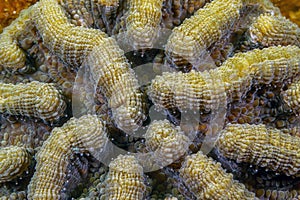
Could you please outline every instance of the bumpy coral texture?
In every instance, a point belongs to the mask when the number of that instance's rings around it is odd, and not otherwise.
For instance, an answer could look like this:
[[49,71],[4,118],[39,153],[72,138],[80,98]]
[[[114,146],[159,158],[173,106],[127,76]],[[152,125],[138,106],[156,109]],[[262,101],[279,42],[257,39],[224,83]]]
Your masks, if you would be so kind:
[[[300,49],[295,46],[289,46],[285,47],[277,46],[267,48],[260,50],[255,50],[244,53],[239,53],[230,58],[219,68],[206,72],[200,72],[192,71],[188,73],[175,72],[171,73],[167,72],[153,79],[148,93],[155,105],[160,108],[170,109],[177,108],[182,111],[189,110],[212,110],[217,109],[226,104],[226,97],[228,103],[241,98],[250,88],[252,80],[260,84],[277,84],[291,79],[299,74],[299,61]],[[179,81],[181,84],[177,85]]]
[[198,10],[191,18],[185,19],[183,23],[179,26],[173,29],[170,37],[166,45],[166,51],[168,56],[172,63],[179,66],[183,64],[190,63],[197,67],[199,64],[201,56],[211,45],[221,39],[221,37],[225,35],[239,17],[240,10],[242,7],[242,0],[229,0],[225,1],[219,0],[215,0],[210,3],[205,5],[204,8]]
[[276,129],[272,128],[268,128],[264,125],[252,125],[244,124],[240,125],[228,124],[221,132],[220,137],[217,143],[217,146],[220,152],[225,156],[231,159],[237,160],[237,162],[246,162],[275,171],[279,173],[283,173],[289,176],[299,176],[300,164],[300,151],[299,153],[300,145],[300,138],[283,133]]
[[[85,64],[88,66],[93,66],[90,73],[92,78],[97,81],[99,86],[101,86],[103,92],[107,98],[108,104],[112,111],[113,118],[117,126],[121,129],[129,134],[131,134],[137,129],[141,126],[141,123],[146,119],[145,112],[145,104],[142,99],[142,94],[138,87],[139,87],[138,83],[136,79],[133,71],[125,61],[125,57],[119,57],[114,55],[122,53],[120,49],[115,48],[111,53],[108,52],[104,53],[102,47],[95,47],[93,51],[90,54]],[[114,45],[117,47],[113,39],[109,45]],[[111,61],[107,58],[112,57]],[[104,67],[98,67],[96,66],[106,66]]]
[[107,141],[106,130],[105,125],[95,116],[89,115],[85,115],[78,119],[73,118],[71,119],[61,127],[53,129],[50,137],[46,140],[36,156],[37,163],[35,172],[33,178],[32,178],[28,187],[28,199],[57,199],[62,198],[61,193],[63,189],[63,186],[66,180],[67,168],[70,157],[73,153],[100,151],[100,149],[104,148]]
[[29,165],[30,165],[32,159],[32,155],[30,154],[30,150],[23,147],[13,146],[7,146],[9,147],[0,148],[0,183],[6,182],[11,180],[19,176],[25,171],[27,170]]
[[[30,170],[12,180],[1,184],[0,196],[15,199],[37,199],[96,198],[117,199],[189,199],[255,199],[254,194],[247,191],[243,185],[233,180],[233,176],[244,182],[248,190],[256,190],[257,197],[268,199],[296,199],[299,182],[297,155],[291,146],[297,146],[300,141],[288,139],[289,135],[299,136],[297,105],[297,90],[294,86],[299,80],[299,47],[294,37],[297,33],[297,26],[283,19],[278,9],[268,0],[161,0],[41,0],[31,8],[32,14],[23,15],[1,35],[0,46],[5,46],[1,67],[0,105],[6,105],[0,116],[0,132],[1,146],[16,145],[28,148],[35,148],[37,162],[33,178]],[[277,130],[266,128],[267,133],[274,137],[267,141],[265,133],[259,136],[249,133],[251,140],[262,140],[254,143],[263,147],[263,153],[274,157],[262,156],[254,144],[247,148],[256,152],[253,167],[242,149],[242,159],[229,160],[216,150],[211,152],[212,160],[200,153],[188,156],[183,164],[186,155],[195,152],[211,141],[210,132],[219,133],[229,122],[262,124],[281,128],[280,133],[290,134],[283,137],[283,148],[278,150]],[[107,169],[97,160],[99,153],[110,159],[110,145],[104,146],[107,141],[104,119],[114,144],[126,150],[152,155],[160,170],[149,173],[141,159],[128,155],[118,157],[112,161],[106,178]],[[152,61],[153,55],[156,64],[162,63],[179,65],[193,64],[194,70],[187,73],[169,73],[176,70],[166,65],[162,68],[155,66],[155,74],[167,69],[168,73],[156,76],[151,84],[139,86],[134,70],[139,68],[140,61]],[[167,44],[164,52],[157,53],[157,49],[148,50],[157,36],[165,36],[164,28],[174,29],[168,42],[159,40],[160,45]],[[151,109],[148,116],[145,108],[153,103],[165,113],[169,121],[154,121]],[[224,139],[229,141],[223,152],[230,151],[228,144],[235,142],[245,148],[249,143],[238,130],[234,130],[236,135]],[[82,110],[75,107],[83,105],[94,109],[99,116],[86,116],[68,121],[72,115],[76,116]],[[60,95],[55,97],[54,86],[61,89],[69,108],[72,101],[72,109],[64,110]],[[265,35],[261,41],[251,40],[249,27],[261,27],[252,33]],[[203,60],[207,55],[219,68],[205,71],[207,66]],[[127,52],[124,57],[123,42],[143,51]],[[46,82],[42,92],[34,92],[34,81]],[[135,131],[146,130],[146,124],[150,126],[144,138],[135,138]],[[125,32],[126,36],[119,44],[111,35]],[[213,159],[222,163],[233,175],[226,173]],[[72,86],[82,81],[77,94],[71,90]],[[22,64],[8,66],[11,57]],[[244,173],[256,179],[245,180],[239,174]],[[196,137],[185,137],[191,127]],[[187,121],[185,116],[195,114],[193,121]],[[37,99],[46,100],[35,109]],[[10,166],[18,170],[22,164]],[[149,75],[146,71],[142,71],[143,78]],[[73,102],[79,96],[80,105]],[[146,183],[143,172],[150,178]],[[83,77],[76,73],[86,72]],[[143,92],[150,94],[149,100]],[[264,151],[265,145],[270,152]],[[269,45],[276,46],[261,49]],[[189,139],[195,139],[191,145]],[[297,161],[288,161],[289,157]],[[239,163],[243,159],[248,163]],[[262,133],[265,128],[258,128]],[[279,32],[286,35],[275,35]],[[94,94],[89,96],[89,90]]]
[[295,45],[300,46],[300,28],[289,20],[282,16],[276,16],[266,13],[261,15],[253,22],[249,28],[249,40],[255,44],[259,44],[263,46],[289,45]]
[[6,84],[0,83],[0,112],[9,114],[14,115],[20,115],[39,118],[44,120],[51,121],[56,120],[63,115],[66,108],[66,104],[60,90],[59,90],[52,84],[38,82],[34,81],[26,84],[18,84],[14,85],[12,84]]
[[180,128],[181,127],[174,127],[169,121],[165,120],[159,121],[153,121],[150,125],[145,135],[144,136],[146,141],[145,143],[147,148],[151,151],[153,151],[153,156],[158,165],[165,166],[170,164],[177,160],[181,157],[187,154],[189,143],[190,145],[190,140]]
[[20,14],[20,15],[16,20],[12,22],[12,24],[4,29],[2,34],[0,36],[0,65],[9,70],[13,70],[14,71],[25,66],[25,62],[26,58],[25,54],[20,48],[18,45],[16,38],[18,34],[25,29],[28,21],[30,21],[33,13],[33,9],[34,8],[30,7],[27,9],[23,10]]
[[146,187],[145,182],[142,166],[138,162],[134,156],[126,155],[120,155],[110,163],[109,167],[109,171],[105,180],[105,196],[104,194],[105,199],[117,199],[121,200],[130,199],[142,200],[145,196]]
[[9,119],[3,118],[0,121],[1,126],[0,131],[0,138],[1,142],[0,146],[2,147],[13,146],[20,146],[32,149],[36,148],[42,145],[43,143],[47,138],[50,134],[50,133],[53,128],[48,124],[46,124],[42,122],[35,122],[30,119],[26,118],[25,118],[21,120],[12,122]]
[[[77,27],[69,23],[62,9],[55,0],[43,0],[36,5],[37,7],[35,13],[36,25],[43,38],[44,44],[64,61],[72,66],[77,66],[88,64],[91,68],[92,76],[97,83],[103,88],[103,92],[107,97],[113,116],[118,127],[130,134],[137,129],[145,118],[143,109],[141,93],[138,90],[138,84],[133,72],[129,67],[123,52],[118,46],[115,40],[99,30]],[[86,62],[82,62],[86,59]]]
[[294,190],[290,192],[289,191],[285,191],[269,190],[258,190],[260,191],[256,193],[257,197],[259,197],[261,199],[298,199],[299,197],[297,193],[298,192]]
[[300,83],[299,81],[295,81],[297,82],[294,82],[289,86],[287,90],[282,92],[281,94],[285,103],[297,114],[299,115],[300,113]]
[[119,0],[99,0],[100,5],[105,6],[117,6],[119,2]]
[[162,6],[163,0],[129,0],[129,9],[126,20],[126,24],[127,30],[126,34],[130,44],[136,49],[151,48],[158,34],[160,24],[162,16]]
[[82,63],[84,59],[87,55],[93,48],[95,46],[99,45],[104,42],[107,37],[105,33],[98,30],[91,29],[87,29],[82,27],[77,27],[69,23],[68,20],[58,2],[54,0],[43,0],[35,5],[34,19],[36,24],[36,26],[43,38],[45,45],[53,52],[57,55],[65,62],[69,64],[74,67],[79,67]]
[[193,193],[197,199],[246,199],[256,199],[254,193],[250,192],[246,189],[244,185],[234,180],[232,174],[226,173],[224,169],[222,168],[220,163],[214,161],[213,159],[203,155],[201,151],[197,153],[186,157],[183,165],[179,171],[180,175],[184,182],[187,186]]

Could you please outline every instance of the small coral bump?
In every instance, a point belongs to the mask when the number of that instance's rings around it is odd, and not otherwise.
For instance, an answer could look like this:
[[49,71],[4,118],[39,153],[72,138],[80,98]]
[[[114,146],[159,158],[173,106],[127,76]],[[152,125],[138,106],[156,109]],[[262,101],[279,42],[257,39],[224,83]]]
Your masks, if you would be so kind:
[[140,49],[151,48],[157,37],[159,33],[159,29],[162,16],[162,8],[163,0],[129,0],[129,10],[126,19],[126,36],[128,39],[128,43],[132,45],[134,49],[138,50]]
[[104,199],[113,199],[124,200],[128,199],[141,200],[145,198],[145,194],[146,190],[145,180],[142,166],[138,162],[138,161],[134,156],[128,155],[120,155],[109,164],[109,171],[105,180],[105,192],[104,196],[107,197]]
[[187,154],[189,148],[190,140],[180,128],[181,127],[176,127],[166,120],[162,120],[158,121],[154,121],[151,123],[144,136],[145,138],[145,144],[148,149],[153,152],[153,158],[157,164],[163,167],[168,165],[172,163]]
[[32,154],[29,152],[32,150],[23,147],[13,146],[7,146],[9,147],[0,148],[0,183],[7,182],[12,180],[17,177],[21,175],[27,170],[29,165],[30,165],[32,158]]
[[39,118],[47,121],[51,121],[56,120],[63,115],[66,108],[66,104],[60,90],[59,90],[51,83],[43,83],[35,81],[28,83],[24,84],[22,83],[14,85],[15,84],[8,84],[0,83],[0,112],[9,114],[14,115],[19,115]]
[[293,110],[293,112],[297,114],[298,116],[300,113],[300,83],[299,81],[295,81],[289,86],[287,90],[281,92],[281,96],[283,97],[283,101],[289,106],[289,108]]
[[256,199],[254,193],[248,191],[243,184],[233,179],[233,175],[225,172],[225,171],[221,166],[221,164],[208,157],[200,151],[198,153],[187,156],[179,172],[180,177],[189,189],[194,195],[198,199],[216,199],[214,200],[223,199],[245,199],[249,200],[252,199]]
[[255,44],[261,45],[265,47],[282,45],[284,46],[289,45],[293,45],[300,46],[300,28],[295,24],[288,19],[280,15],[275,16],[269,13],[265,13],[257,17],[255,21],[249,26],[248,33],[249,41]]

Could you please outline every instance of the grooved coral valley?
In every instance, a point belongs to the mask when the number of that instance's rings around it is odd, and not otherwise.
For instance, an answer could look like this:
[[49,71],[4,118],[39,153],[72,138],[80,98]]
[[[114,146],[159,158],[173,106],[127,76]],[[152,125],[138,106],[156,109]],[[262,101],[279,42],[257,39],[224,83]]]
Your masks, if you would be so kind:
[[0,199],[133,199],[167,200],[186,199],[300,199],[300,86],[300,27],[282,14],[282,5],[281,1],[257,0],[39,0],[31,6],[22,10],[17,18],[4,28],[0,37]]

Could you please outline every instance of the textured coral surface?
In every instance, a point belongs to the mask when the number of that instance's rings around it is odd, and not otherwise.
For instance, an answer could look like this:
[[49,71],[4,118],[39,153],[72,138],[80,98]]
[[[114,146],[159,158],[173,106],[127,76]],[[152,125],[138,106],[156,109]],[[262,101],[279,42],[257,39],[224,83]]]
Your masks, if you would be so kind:
[[[300,199],[299,151],[300,139],[299,99],[300,63],[299,26],[293,21],[298,11],[298,1],[275,1],[275,5],[269,0],[47,0],[40,0],[32,6],[22,11],[17,19],[7,26],[0,35],[0,199],[149,199],[153,200],[238,199]],[[6,9],[1,5],[21,6],[14,1],[1,1],[0,6],[0,18],[16,9]],[[290,13],[286,19],[276,5],[280,7],[283,14]],[[288,7],[292,3],[296,9]]]
[[143,175],[143,171],[142,167],[138,162],[134,156],[120,155],[109,165],[110,169],[108,173],[107,178],[105,182],[105,195],[106,199],[121,199],[119,200],[132,199],[140,200],[144,199],[144,193],[146,188],[144,176]]
[[2,32],[3,28],[10,24],[14,19],[18,17],[20,11],[28,7],[38,1],[36,0],[2,0],[0,3],[0,33]]
[[0,153],[0,166],[1,171],[0,182],[6,182],[11,180],[18,176],[20,176],[28,167],[32,159],[32,157],[27,149],[25,148],[14,146],[8,146],[10,147],[1,148]]
[[[36,156],[37,164],[35,173],[28,187],[28,199],[39,199],[48,198],[55,199],[62,198],[61,192],[63,189],[66,179],[66,175],[68,164],[70,157],[75,150],[81,153],[88,151],[91,148],[97,148],[98,145],[98,150],[104,146],[107,139],[104,124],[95,116],[88,115],[77,119],[71,119],[61,127],[53,129],[50,137],[45,142]],[[89,126],[84,126],[89,123]]]
[[242,125],[234,125],[228,124],[225,129],[223,129],[217,143],[217,147],[223,155],[231,159],[237,160],[237,162],[248,162],[252,164],[267,168],[267,169],[283,173],[289,176],[299,176],[299,152],[300,139],[297,137],[282,133],[278,129],[267,128],[263,125],[250,125],[246,124]]
[[187,156],[180,171],[180,176],[183,180],[189,189],[193,192],[197,199],[250,199],[255,199],[254,194],[250,192],[246,189],[244,185],[234,180],[231,174],[226,173],[224,169],[222,169],[221,164],[214,161],[206,156],[201,153],[203,152],[197,152],[199,153]]

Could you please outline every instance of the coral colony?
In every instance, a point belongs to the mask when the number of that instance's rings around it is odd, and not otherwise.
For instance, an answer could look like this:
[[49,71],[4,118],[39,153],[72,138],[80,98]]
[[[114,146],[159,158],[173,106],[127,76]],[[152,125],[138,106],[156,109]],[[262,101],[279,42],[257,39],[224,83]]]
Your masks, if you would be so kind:
[[267,0],[83,0],[41,0],[26,9],[0,34],[0,191],[1,199],[142,199],[160,199],[164,200],[189,199],[300,199],[300,126],[299,122],[300,104],[300,28],[281,14],[280,9]]

